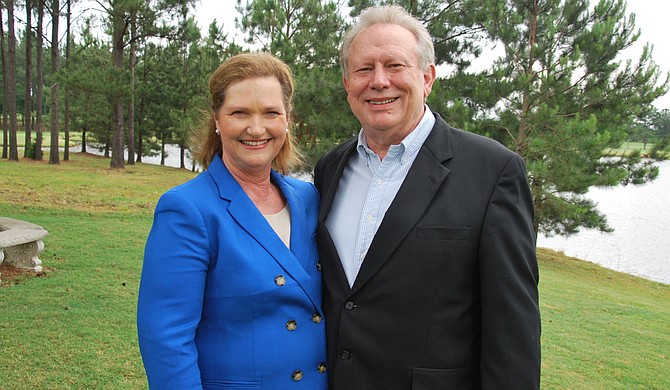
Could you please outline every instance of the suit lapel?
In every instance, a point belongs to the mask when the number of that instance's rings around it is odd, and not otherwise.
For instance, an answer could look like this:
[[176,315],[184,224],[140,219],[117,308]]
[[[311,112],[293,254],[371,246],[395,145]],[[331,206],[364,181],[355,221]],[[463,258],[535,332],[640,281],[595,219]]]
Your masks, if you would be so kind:
[[[443,163],[452,157],[451,140],[451,132],[449,126],[438,114],[434,114],[436,118],[436,122],[430,134],[426,140],[385,216],[372,242],[350,293],[355,292],[368,282],[385,263],[422,216],[449,173]],[[332,259],[337,274],[335,278],[342,289],[349,290],[349,286],[337,252],[324,222],[331,208],[342,174],[351,155],[355,151],[356,143],[355,138],[339,150],[337,155],[322,168],[323,173],[322,204],[319,217],[320,228],[327,238],[319,250],[323,252],[328,251],[324,256]]]
[[312,279],[306,270],[306,264],[301,264],[298,259],[303,259],[306,263],[309,258],[309,245],[311,245],[311,236],[307,243],[297,237],[305,237],[307,226],[305,213],[293,190],[280,175],[273,171],[272,178],[279,185],[285,196],[289,205],[291,216],[291,251],[287,247],[274,231],[270,225],[220,160],[216,156],[208,169],[219,188],[220,197],[229,201],[228,212],[237,224],[251,236],[301,287],[313,303],[317,306],[320,301],[317,291],[312,287]]
[[431,203],[437,191],[441,186],[450,171],[441,164],[452,157],[448,126],[436,113],[436,124],[418,154],[395,198],[391,204],[371,244],[352,288],[352,294],[358,290],[369,281],[388,260],[396,249],[414,227]]
[[349,141],[340,149],[338,149],[339,153],[340,154],[327,163],[328,165],[323,167],[324,175],[323,173],[324,188],[322,188],[322,199],[319,217],[320,222],[324,222],[332,206],[339,183],[341,177],[349,159],[356,149],[357,143],[355,139]]
[[322,168],[322,174],[324,183],[322,189],[320,187],[322,199],[319,217],[319,234],[325,236],[319,239],[319,251],[322,258],[332,259],[332,266],[335,273],[334,277],[342,291],[348,291],[350,288],[338,253],[326,225],[325,220],[329,213],[333,203],[339,184],[340,179],[347,164],[352,154],[355,153],[357,142],[355,138],[344,145],[338,150],[338,154]]

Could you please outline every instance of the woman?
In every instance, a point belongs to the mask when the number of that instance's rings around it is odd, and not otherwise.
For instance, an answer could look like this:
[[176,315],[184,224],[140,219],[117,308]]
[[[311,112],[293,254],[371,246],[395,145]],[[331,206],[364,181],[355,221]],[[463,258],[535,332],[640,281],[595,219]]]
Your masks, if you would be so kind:
[[291,72],[283,62],[268,54],[240,54],[227,60],[213,73],[209,85],[214,108],[208,129],[195,137],[195,157],[206,170],[194,179],[167,192],[159,200],[146,246],[138,304],[138,332],[140,349],[151,388],[188,389],[210,388],[243,389],[326,389],[325,325],[321,312],[321,277],[315,242],[319,196],[313,185],[283,175],[300,160],[288,130],[294,89]]

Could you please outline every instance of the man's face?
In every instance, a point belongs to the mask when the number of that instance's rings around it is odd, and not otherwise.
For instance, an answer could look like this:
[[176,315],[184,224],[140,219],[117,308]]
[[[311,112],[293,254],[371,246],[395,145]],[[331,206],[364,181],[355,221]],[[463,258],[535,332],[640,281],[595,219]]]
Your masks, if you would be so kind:
[[348,77],[344,79],[344,85],[348,95],[347,99],[354,114],[360,122],[366,135],[382,136],[394,143],[398,143],[415,128],[423,116],[425,99],[430,93],[435,77],[435,68],[433,64],[425,71],[420,69],[416,48],[417,40],[410,31],[400,26],[389,24],[377,24],[365,29],[356,36],[352,43],[348,63]]

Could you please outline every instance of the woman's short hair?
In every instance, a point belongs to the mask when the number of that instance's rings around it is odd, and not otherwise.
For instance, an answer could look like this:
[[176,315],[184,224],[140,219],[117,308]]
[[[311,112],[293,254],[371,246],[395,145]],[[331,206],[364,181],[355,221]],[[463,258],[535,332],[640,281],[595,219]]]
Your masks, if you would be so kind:
[[427,70],[430,64],[435,63],[435,52],[432,39],[426,27],[417,19],[410,14],[403,8],[397,5],[388,5],[384,6],[377,6],[368,8],[359,15],[358,20],[347,32],[344,37],[340,52],[340,61],[344,78],[348,80],[348,62],[352,43],[356,36],[365,29],[374,25],[381,24],[392,24],[400,26],[410,31],[415,37],[418,43],[416,48],[421,70]]
[[[250,79],[262,77],[274,77],[279,81],[282,90],[284,106],[287,114],[287,119],[290,123],[292,116],[294,89],[293,75],[290,69],[283,61],[268,53],[242,53],[227,59],[214,71],[209,81],[209,89],[212,106],[212,112],[207,113],[207,124],[203,126],[192,135],[190,145],[196,161],[205,169],[217,155],[222,153],[222,146],[220,136],[215,133],[216,126],[215,117],[225,100],[227,88],[234,83]],[[284,174],[296,167],[303,161],[291,131],[286,134],[286,140],[273,162],[273,168]]]

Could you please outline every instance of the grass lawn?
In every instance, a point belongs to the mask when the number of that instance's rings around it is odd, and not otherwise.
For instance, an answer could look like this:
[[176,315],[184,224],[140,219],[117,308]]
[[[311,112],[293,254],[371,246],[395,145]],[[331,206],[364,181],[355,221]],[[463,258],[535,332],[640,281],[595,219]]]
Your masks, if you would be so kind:
[[[80,132],[70,131],[70,146],[78,145],[81,143],[82,133]],[[51,139],[51,135],[50,131],[43,131],[42,136],[42,146],[46,148],[50,147]],[[17,131],[17,146],[23,150],[25,146],[25,131]],[[59,131],[59,146],[62,148],[65,142],[65,134],[63,130]],[[31,139],[33,143],[36,141],[37,133],[33,130],[31,133]],[[2,139],[0,139],[0,145],[2,145]]]
[[648,153],[653,149],[654,143],[652,142],[645,144],[641,142],[633,142],[627,141],[622,144],[619,148],[610,150],[612,152],[616,155],[622,156],[627,155],[634,151],[639,151],[643,154]]
[[[193,177],[194,172],[145,164],[129,165],[123,170],[109,170],[109,158],[73,153],[70,161],[56,165],[24,159],[19,162],[0,161],[0,215],[36,223],[49,231],[41,258],[46,271],[39,277],[3,274],[3,285],[0,289],[0,390],[21,389],[146,389],[146,381],[136,341],[135,313],[144,242],[150,228],[155,202],[164,191]],[[544,249],[540,250],[543,361],[542,389],[670,389],[670,286],[615,272]]]

